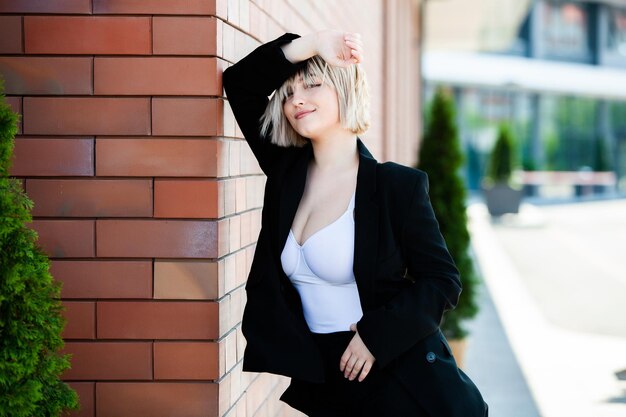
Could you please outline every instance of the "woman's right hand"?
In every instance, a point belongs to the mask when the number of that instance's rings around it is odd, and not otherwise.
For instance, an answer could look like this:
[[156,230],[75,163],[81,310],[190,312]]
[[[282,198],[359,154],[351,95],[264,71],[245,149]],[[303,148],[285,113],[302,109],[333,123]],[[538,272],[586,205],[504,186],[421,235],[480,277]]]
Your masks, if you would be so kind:
[[363,45],[360,33],[354,32],[347,32],[336,30],[324,30],[316,33],[316,46],[317,54],[319,55],[330,64],[336,66],[344,67],[363,62]]

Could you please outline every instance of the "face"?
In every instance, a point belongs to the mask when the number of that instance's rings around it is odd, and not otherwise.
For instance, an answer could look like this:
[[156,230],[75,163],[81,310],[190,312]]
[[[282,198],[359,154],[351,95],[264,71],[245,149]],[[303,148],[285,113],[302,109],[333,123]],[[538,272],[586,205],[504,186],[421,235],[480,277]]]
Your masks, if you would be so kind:
[[313,84],[309,85],[304,84],[302,79],[298,78],[292,92],[288,95],[283,104],[283,111],[294,130],[304,137],[315,139],[328,135],[335,130],[340,129],[338,98],[336,91],[332,87],[321,83],[321,80],[315,79]]

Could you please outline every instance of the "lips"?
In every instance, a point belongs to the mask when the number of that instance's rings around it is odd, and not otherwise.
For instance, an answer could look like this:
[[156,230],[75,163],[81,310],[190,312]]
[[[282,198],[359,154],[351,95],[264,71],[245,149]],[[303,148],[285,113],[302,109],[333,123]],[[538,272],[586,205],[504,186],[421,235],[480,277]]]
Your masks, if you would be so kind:
[[315,110],[310,110],[312,111],[304,111],[296,113],[295,116],[296,119],[299,119],[306,116],[307,115],[313,112]]

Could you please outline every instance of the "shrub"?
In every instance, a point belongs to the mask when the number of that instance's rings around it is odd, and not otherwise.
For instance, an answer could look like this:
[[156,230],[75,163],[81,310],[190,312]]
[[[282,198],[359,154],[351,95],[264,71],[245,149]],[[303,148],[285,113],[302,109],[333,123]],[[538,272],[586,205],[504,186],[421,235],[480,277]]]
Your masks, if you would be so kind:
[[430,186],[429,195],[444,239],[460,273],[463,287],[457,307],[445,313],[441,329],[448,338],[462,338],[467,335],[467,331],[462,322],[475,316],[478,310],[476,303],[476,293],[477,277],[472,260],[469,255],[470,236],[467,227],[466,190],[459,172],[464,160],[460,147],[454,115],[454,103],[439,86],[430,106],[425,132],[421,146],[418,167],[429,174]]
[[8,177],[14,145],[14,137],[17,132],[17,124],[20,116],[12,111],[5,100],[2,78],[0,80],[0,416],[23,417],[57,416],[65,409],[78,409],[78,396],[70,387],[59,379],[61,373],[70,366],[68,354],[61,356],[56,352],[64,346],[61,333],[65,325],[65,319],[61,314],[60,290],[62,285],[54,280],[49,273],[49,259],[36,242],[38,235],[25,225],[33,220],[30,213],[33,203],[22,189],[20,180]]
[[490,156],[487,171],[487,177],[494,182],[506,182],[508,183],[511,178],[514,167],[515,153],[515,143],[509,126],[505,123],[500,123],[498,130],[498,136]]

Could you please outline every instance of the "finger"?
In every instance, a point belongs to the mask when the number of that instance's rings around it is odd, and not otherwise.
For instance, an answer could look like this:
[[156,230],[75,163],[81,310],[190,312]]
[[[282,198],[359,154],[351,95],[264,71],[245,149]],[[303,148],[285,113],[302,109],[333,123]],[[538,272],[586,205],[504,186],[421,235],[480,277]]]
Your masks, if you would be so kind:
[[368,360],[364,364],[358,379],[359,382],[362,382],[369,373],[370,370],[372,365],[371,364]]
[[363,49],[361,45],[355,42],[348,40],[345,41],[345,42],[347,46],[351,48],[352,49],[360,50]]
[[350,350],[346,350],[342,356],[341,355],[339,366],[341,372],[343,372],[344,371],[349,359],[351,356],[351,352]]
[[353,41],[354,42],[361,44],[363,42],[361,37],[360,36],[348,35],[344,37],[344,39]]
[[350,40],[351,41],[359,44],[363,44],[363,40],[359,37],[353,36],[350,36],[346,37],[346,40]]
[[346,369],[344,372],[344,377],[347,378],[349,377],[357,360],[356,356],[354,354],[350,359],[347,364]]
[[363,46],[362,42],[352,39],[346,39],[344,42],[349,46],[356,49],[358,48],[362,48]]
[[354,380],[361,370],[363,366],[363,362],[361,360],[357,360],[350,374],[349,379],[350,381]]

